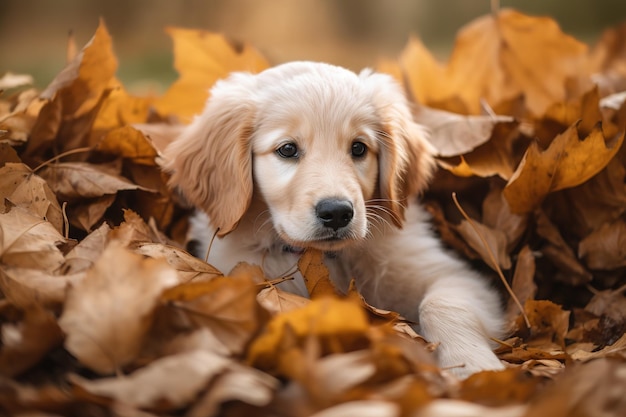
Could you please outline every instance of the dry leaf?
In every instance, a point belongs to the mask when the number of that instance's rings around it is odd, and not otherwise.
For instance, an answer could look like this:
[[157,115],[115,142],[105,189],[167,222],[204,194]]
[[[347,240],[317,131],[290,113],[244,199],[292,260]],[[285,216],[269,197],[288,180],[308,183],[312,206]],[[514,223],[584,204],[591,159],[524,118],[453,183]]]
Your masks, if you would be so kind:
[[18,206],[49,221],[55,227],[60,234],[64,229],[64,222],[61,208],[54,194],[46,182],[40,177],[34,174],[26,165],[19,163],[6,163],[0,170],[0,197],[9,200],[13,205]]
[[590,269],[603,270],[611,270],[626,266],[626,223],[622,220],[618,220],[612,223],[606,223],[582,240],[579,245],[578,254],[585,262]]
[[190,282],[178,285],[167,290],[161,295],[161,302],[172,309],[177,310],[186,317],[188,322],[197,327],[206,327],[212,331],[219,340],[235,354],[241,353],[250,340],[256,333],[265,320],[264,312],[257,303],[256,296],[258,289],[254,283],[254,279],[248,276],[214,277],[211,281],[199,282]]
[[307,290],[311,298],[336,295],[337,293],[333,284],[330,280],[330,274],[323,261],[324,255],[320,250],[307,249],[298,261],[298,268],[305,282]]
[[281,290],[275,286],[271,286],[264,289],[257,295],[257,301],[267,310],[273,315],[275,314],[287,312],[298,309],[307,305],[310,301],[310,299]]
[[506,116],[465,116],[441,110],[433,109],[423,106],[416,106],[413,111],[414,120],[427,127],[429,132],[428,139],[437,151],[437,156],[446,157],[461,155],[469,152],[488,141],[492,136],[495,126],[499,123],[507,123],[515,121],[512,117]]
[[113,194],[123,190],[136,190],[140,189],[150,191],[131,182],[122,176],[114,174],[106,167],[85,163],[75,162],[53,164],[48,166],[41,172],[41,176],[48,181],[48,183],[55,192],[66,198],[90,198],[101,197],[108,194]]
[[111,229],[107,224],[103,224],[97,229],[88,235],[65,255],[65,262],[62,268],[65,274],[71,274],[85,271],[91,267],[96,261],[104,250],[108,241],[108,235]]
[[339,345],[342,338],[347,344],[362,337],[368,326],[365,314],[361,307],[354,301],[329,298],[320,298],[311,302],[305,307],[277,315],[269,323],[263,334],[254,340],[248,352],[248,360],[256,367],[264,369],[274,369],[280,359],[277,349],[281,344],[282,340],[292,331],[296,337],[304,337],[308,335],[315,335],[326,338],[336,340],[335,344]]
[[449,83],[448,90],[456,93],[466,104],[472,113],[477,114],[480,109],[480,99],[484,99],[492,106],[521,94],[525,96],[527,106],[533,114],[542,114],[547,107],[554,102],[565,99],[565,86],[567,78],[584,76],[584,58],[587,50],[586,46],[573,38],[564,34],[552,19],[528,16],[511,9],[504,9],[493,15],[487,15],[468,24],[459,31],[447,69]]
[[[537,286],[534,281],[534,277],[536,268],[535,261],[535,257],[532,251],[528,246],[524,246],[519,253],[511,285],[513,292],[522,306],[528,301],[534,299],[537,290]],[[519,308],[514,301],[510,299],[507,306],[506,315],[509,323],[520,314]]]
[[203,107],[208,96],[209,89],[218,79],[226,77],[230,72],[237,71],[259,72],[269,66],[266,60],[251,46],[244,44],[234,44],[228,41],[223,35],[200,30],[183,29],[170,27],[167,31],[174,41],[175,68],[181,76],[168,90],[163,96],[156,100],[155,107],[162,115],[172,114],[178,116],[183,122],[189,122],[192,116],[200,112]]
[[24,311],[24,320],[16,325],[4,323],[1,330],[2,347],[0,351],[0,373],[5,376],[16,376],[29,369],[38,362],[53,348],[61,344],[63,339],[62,333],[58,326],[54,315],[40,307],[32,306]]
[[125,377],[106,378],[92,381],[74,375],[71,380],[83,389],[95,395],[111,399],[140,408],[147,408],[160,409],[164,411],[177,409],[188,404],[213,380],[220,375],[234,370],[240,372],[246,372],[265,381],[271,378],[266,375],[259,375],[258,371],[248,368],[244,368],[231,360],[206,351],[192,351],[159,359]]
[[96,149],[102,152],[112,154],[123,158],[132,160],[135,163],[143,165],[156,165],[156,161],[157,151],[151,142],[141,131],[129,126],[125,126],[110,130],[98,144]]
[[531,143],[521,163],[503,191],[513,213],[526,213],[537,207],[550,192],[572,187],[579,185],[586,181],[602,170],[615,155],[620,148],[624,138],[624,133],[619,137],[616,142],[608,144],[600,126],[596,126],[590,134],[582,140],[579,137],[578,124],[574,124],[562,134],[556,137],[545,151],[541,151],[535,142]]
[[19,207],[11,207],[8,212],[0,214],[0,260],[3,265],[52,271],[60,267],[63,262],[63,255],[56,245],[66,242],[64,238],[51,223]]
[[506,249],[507,247],[507,236],[503,231],[491,228],[474,220],[473,224],[464,219],[455,229],[469,245],[473,249],[478,253],[483,261],[493,269],[497,270],[498,266],[503,269],[511,269],[511,261]]
[[223,273],[216,269],[216,268],[178,248],[157,243],[141,243],[132,249],[135,252],[142,255],[157,259],[162,258],[179,273],[180,281],[184,283],[194,281],[194,282],[207,281],[219,276],[223,276]]
[[55,305],[62,304],[65,300],[68,288],[77,284],[84,279],[85,273],[83,272],[68,273],[61,275],[55,275],[52,273],[44,270],[20,267],[5,266],[0,267],[0,288],[4,296],[9,301],[13,304],[25,309],[33,305]]
[[63,314],[59,320],[59,324],[67,336],[65,347],[86,366],[95,371],[104,374],[111,373],[130,363],[138,354],[152,319],[152,313],[163,290],[176,284],[178,280],[176,273],[163,260],[145,259],[122,248],[118,242],[112,242],[107,247],[83,280],[69,290]]

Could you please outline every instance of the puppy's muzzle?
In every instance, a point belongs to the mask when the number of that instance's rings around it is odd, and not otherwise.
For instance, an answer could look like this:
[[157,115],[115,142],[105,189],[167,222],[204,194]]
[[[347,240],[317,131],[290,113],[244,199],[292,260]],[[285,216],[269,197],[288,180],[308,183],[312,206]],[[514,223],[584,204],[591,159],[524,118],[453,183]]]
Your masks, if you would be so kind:
[[349,225],[353,218],[354,214],[353,206],[351,202],[347,200],[335,199],[323,199],[315,207],[317,217],[323,226],[331,229],[336,232],[340,229]]

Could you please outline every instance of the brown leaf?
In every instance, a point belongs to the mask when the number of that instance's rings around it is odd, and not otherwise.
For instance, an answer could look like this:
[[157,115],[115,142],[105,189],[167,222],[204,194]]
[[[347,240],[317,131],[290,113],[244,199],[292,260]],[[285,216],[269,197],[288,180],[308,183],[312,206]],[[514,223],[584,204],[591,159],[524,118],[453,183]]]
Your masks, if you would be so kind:
[[308,335],[315,336],[315,335],[333,340],[336,346],[340,346],[342,341],[349,344],[363,337],[368,327],[366,316],[361,306],[355,301],[323,297],[312,301],[304,307],[277,315],[270,321],[263,334],[254,340],[248,351],[248,361],[258,367],[265,369],[275,369],[281,359],[280,354],[277,350],[285,338],[291,337],[304,338]]
[[61,95],[65,114],[77,116],[83,115],[95,106],[104,90],[108,88],[117,68],[118,64],[112,49],[112,40],[102,19],[94,35],[72,62],[68,64],[41,94],[41,98],[51,99],[56,95]]
[[482,206],[482,222],[487,226],[493,229],[502,231],[505,234],[507,243],[506,252],[511,253],[518,243],[527,229],[528,225],[528,216],[519,215],[511,213],[510,209],[502,193],[502,186],[491,183],[491,189],[483,201]]
[[176,273],[163,260],[145,259],[122,248],[118,242],[112,242],[107,247],[83,280],[69,290],[63,314],[59,320],[59,324],[67,336],[65,347],[85,365],[94,371],[104,374],[113,372],[130,363],[137,355],[152,320],[152,313],[163,290],[176,284],[178,280]]
[[[562,32],[555,21],[549,18],[528,16],[511,9],[504,9],[495,14],[484,16],[475,20],[461,29],[458,34],[453,51],[448,64],[449,90],[459,95],[473,114],[480,111],[480,99],[484,98],[492,106],[504,100],[523,94],[530,112],[541,115],[548,105],[565,98],[565,82],[570,77],[582,77],[584,73],[584,60],[587,49],[585,45]],[[543,71],[548,66],[551,71]]]
[[[555,344],[559,347],[563,348],[565,339],[569,326],[569,320],[570,312],[562,310],[560,306],[548,300],[527,300],[524,306],[526,314],[531,324],[529,346],[534,347],[539,347],[545,350],[549,350],[549,346]],[[525,328],[521,316],[518,320],[518,329]]]
[[206,327],[211,330],[219,340],[235,354],[241,353],[250,340],[256,333],[265,320],[264,312],[257,303],[256,296],[258,290],[252,278],[247,276],[214,277],[211,281],[199,282],[190,282],[173,287],[165,291],[161,297],[161,303],[179,312],[186,317],[188,322],[197,327]]
[[530,405],[524,417],[536,416],[541,415],[555,417],[580,416],[597,417],[608,415],[618,416],[623,415],[626,410],[626,398],[623,394],[626,390],[626,382],[623,377],[626,367],[623,363],[604,359],[600,359],[581,365],[571,365],[557,381],[544,389]]
[[170,27],[167,31],[174,41],[175,68],[181,76],[168,90],[163,96],[156,100],[155,107],[160,114],[165,115],[172,114],[178,116],[183,122],[189,122],[192,116],[200,112],[203,107],[208,96],[209,89],[218,79],[226,77],[231,71],[240,71],[259,72],[269,66],[266,60],[253,48],[247,44],[235,45],[227,40],[223,35],[200,30],[193,30]]
[[460,399],[493,407],[526,403],[537,391],[539,387],[539,381],[530,377],[529,375],[519,369],[513,368],[500,371],[486,371],[477,373],[462,381],[459,394]]
[[111,229],[106,223],[97,229],[89,234],[65,255],[65,262],[62,268],[65,274],[71,274],[85,271],[90,268],[97,260],[105,248],[108,241],[108,235]]
[[580,285],[591,281],[592,276],[579,262],[570,246],[566,243],[558,229],[547,216],[541,211],[535,213],[536,229],[537,234],[547,241],[541,248],[541,252],[557,267],[563,272],[553,278],[569,283],[571,285]]
[[507,251],[507,237],[503,231],[491,228],[477,221],[473,221],[473,224],[464,219],[455,229],[469,245],[473,249],[478,253],[483,261],[493,269],[497,271],[497,266],[503,269],[511,269],[511,261]]
[[616,323],[622,323],[626,324],[626,297],[623,292],[626,291],[626,285],[624,285],[614,290],[596,291],[593,297],[585,307],[585,310],[592,313],[598,317],[605,316],[609,318]]
[[91,145],[90,136],[94,121],[102,105],[110,93],[117,67],[117,60],[112,50],[111,38],[102,20],[93,37],[75,58],[65,67],[42,93],[41,97],[47,100],[32,130],[25,155],[33,156],[50,148],[55,143],[59,152]]
[[[513,292],[522,306],[528,301],[534,299],[537,289],[534,279],[536,268],[535,257],[531,249],[526,244],[519,253],[515,268],[511,286]],[[512,299],[508,301],[506,317],[507,316],[509,323],[521,313],[516,303]]]
[[545,151],[541,151],[535,142],[531,143],[521,163],[504,190],[504,194],[511,207],[511,211],[515,213],[526,213],[537,207],[550,192],[580,185],[602,170],[616,154],[620,147],[624,138],[624,133],[613,143],[608,144],[603,134],[602,129],[598,126],[584,139],[580,141],[577,123],[562,134],[556,137]]
[[197,350],[159,359],[125,377],[105,378],[91,381],[73,374],[72,382],[94,395],[114,399],[119,402],[139,408],[148,408],[157,409],[162,411],[173,410],[189,405],[204,388],[212,381],[220,375],[234,372],[242,373],[265,383],[265,387],[260,384],[256,387],[261,393],[274,388],[276,382],[270,377],[250,368],[245,368],[229,359],[214,354],[210,352]]
[[0,269],[0,288],[6,299],[14,305],[26,309],[34,305],[57,305],[62,304],[65,300],[68,288],[77,284],[84,279],[85,273],[83,272],[69,273],[61,275],[56,275],[44,270],[22,267],[2,266]]
[[309,303],[310,299],[281,290],[275,286],[271,286],[264,289],[257,295],[257,301],[267,310],[273,315],[292,311],[303,307]]
[[208,281],[216,277],[223,276],[223,273],[218,270],[214,267],[178,248],[157,243],[140,243],[132,249],[136,253],[156,259],[163,259],[179,273],[180,281],[184,283],[193,281],[195,282],[204,281]]
[[98,144],[96,150],[106,153],[112,154],[132,161],[135,163],[143,165],[156,165],[157,150],[148,138],[141,132],[130,126],[125,126],[110,130]]
[[506,180],[512,176],[516,166],[516,161],[513,148],[515,141],[519,134],[517,122],[511,122],[509,123],[499,123],[494,126],[492,135],[489,140],[468,153],[460,156],[460,163],[455,162],[457,158],[439,159],[439,165],[457,176],[466,177],[472,176],[489,177],[496,175]]
[[446,157],[461,155],[469,152],[488,141],[492,136],[496,124],[513,122],[513,118],[508,116],[465,116],[441,110],[434,109],[418,105],[413,110],[414,120],[427,127],[429,132],[428,139],[437,151],[437,156]]
[[447,85],[446,72],[445,67],[438,62],[419,39],[411,36],[400,57],[400,65],[405,75],[408,90],[413,100],[426,105],[431,105],[446,99],[450,91]]
[[64,238],[51,223],[19,207],[11,207],[8,212],[0,214],[0,260],[4,265],[18,267],[38,269],[51,272],[63,264],[63,255],[56,245],[65,242]]
[[307,249],[298,261],[298,268],[303,277],[309,294],[311,298],[336,295],[337,291],[330,280],[330,274],[323,261],[324,255],[320,250]]
[[32,306],[24,311],[24,319],[15,325],[6,323],[2,327],[2,347],[0,351],[0,373],[6,376],[16,376],[29,369],[36,364],[53,348],[61,344],[63,337],[62,333],[57,324],[56,319],[52,313],[40,307]]
[[44,180],[40,177],[34,174],[30,168],[23,164],[19,163],[7,163],[0,170],[0,197],[8,200],[13,204],[29,211],[29,212],[49,221],[56,229],[59,233],[63,233],[64,227],[64,221],[61,208],[53,192]]
[[150,191],[131,182],[122,176],[112,173],[108,168],[101,166],[87,163],[75,162],[69,162],[49,165],[41,172],[41,176],[46,179],[53,190],[57,193],[67,198],[88,198],[101,197],[108,194],[113,194],[123,190],[135,190],[140,189]]
[[618,220],[612,223],[606,223],[598,229],[580,241],[578,252],[579,257],[582,258],[590,269],[603,270],[611,270],[626,266],[626,223],[622,220]]
[[93,226],[100,222],[106,212],[116,200],[116,195],[112,194],[108,194],[101,197],[85,199],[68,207],[68,217],[71,225],[85,231],[90,232],[93,230]]

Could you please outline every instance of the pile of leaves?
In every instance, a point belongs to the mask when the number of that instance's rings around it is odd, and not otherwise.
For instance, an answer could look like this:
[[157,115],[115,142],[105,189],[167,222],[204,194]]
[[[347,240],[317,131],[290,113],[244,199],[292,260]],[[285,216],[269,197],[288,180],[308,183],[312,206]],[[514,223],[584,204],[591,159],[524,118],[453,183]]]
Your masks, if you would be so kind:
[[[117,63],[109,34],[102,22],[91,41],[80,51],[70,41],[67,65],[43,92],[28,87],[29,77],[6,73],[0,83],[0,193],[2,200],[0,219],[0,414],[49,416],[256,415],[295,416],[439,416],[624,415],[626,411],[626,165],[626,25],[607,30],[593,49],[561,32],[554,21],[505,10],[475,20],[460,30],[448,63],[438,63],[418,39],[411,39],[398,61],[380,61],[378,69],[395,75],[415,104],[415,118],[431,130],[440,170],[424,200],[442,239],[490,278],[509,303],[506,313],[511,332],[496,351],[508,368],[498,372],[482,372],[460,382],[434,364],[432,351],[438,347],[425,341],[397,314],[369,307],[354,290],[343,296],[335,295],[318,253],[306,253],[298,266],[307,279],[311,300],[284,293],[258,266],[241,264],[232,271],[220,271],[182,250],[189,211],[166,186],[167,177],[159,168],[159,152],[203,106],[211,84],[235,70],[259,72],[270,65],[252,46],[231,43],[221,35],[171,27],[178,78],[163,95],[134,96],[115,77]],[[498,275],[511,285],[515,297],[510,297]]]

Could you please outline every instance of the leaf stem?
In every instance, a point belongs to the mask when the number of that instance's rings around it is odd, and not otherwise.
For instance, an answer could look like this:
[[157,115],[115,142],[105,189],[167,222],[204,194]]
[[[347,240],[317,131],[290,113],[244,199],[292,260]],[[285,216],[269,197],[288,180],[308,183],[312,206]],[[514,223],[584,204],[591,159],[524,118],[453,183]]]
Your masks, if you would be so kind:
[[33,169],[33,173],[35,173],[46,166],[55,161],[69,155],[91,151],[93,149],[90,147],[81,147],[83,148],[78,148],[70,150],[67,151],[55,156],[52,158],[44,162],[35,168]]

